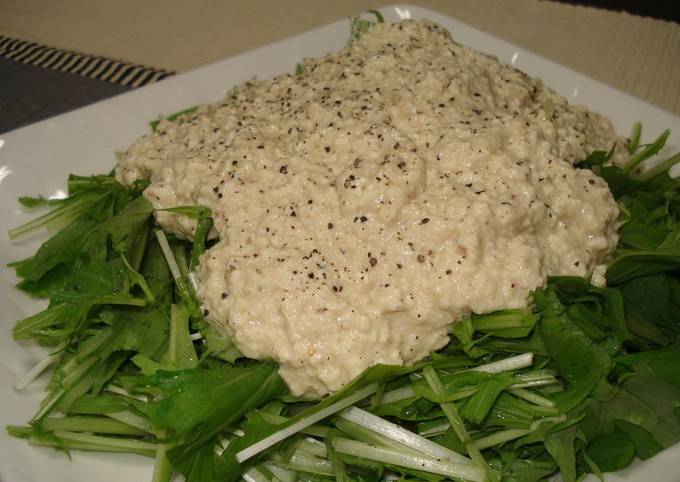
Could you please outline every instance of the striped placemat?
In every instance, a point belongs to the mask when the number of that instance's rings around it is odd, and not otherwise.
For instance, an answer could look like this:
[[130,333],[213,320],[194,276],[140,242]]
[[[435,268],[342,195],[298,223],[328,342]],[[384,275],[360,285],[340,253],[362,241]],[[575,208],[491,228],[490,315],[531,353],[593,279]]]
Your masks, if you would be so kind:
[[174,72],[145,66],[93,55],[55,48],[37,43],[0,35],[0,57],[38,67],[47,68],[101,80],[132,88],[139,87],[156,82],[174,74]]

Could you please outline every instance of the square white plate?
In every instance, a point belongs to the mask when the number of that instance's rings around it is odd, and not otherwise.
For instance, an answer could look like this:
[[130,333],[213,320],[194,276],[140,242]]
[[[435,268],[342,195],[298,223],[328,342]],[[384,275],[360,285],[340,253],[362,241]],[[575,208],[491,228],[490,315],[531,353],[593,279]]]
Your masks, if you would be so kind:
[[[296,62],[305,57],[316,57],[342,48],[348,39],[349,23],[346,19],[283,41],[170,78],[161,82],[0,136],[0,298],[2,305],[0,330],[0,482],[146,481],[151,479],[152,461],[143,457],[75,452],[70,463],[63,454],[47,449],[36,449],[5,434],[4,427],[9,424],[24,424],[35,412],[42,394],[42,385],[38,383],[21,393],[14,392],[12,385],[44,355],[44,351],[28,343],[18,344],[11,339],[11,328],[16,320],[37,312],[45,304],[29,298],[14,288],[16,281],[13,272],[5,267],[8,262],[31,255],[41,240],[36,238],[13,243],[6,237],[7,230],[30,219],[34,214],[20,207],[16,199],[21,195],[36,195],[52,196],[62,194],[68,173],[85,175],[107,172],[115,165],[114,151],[126,149],[137,137],[148,132],[148,122],[161,114],[171,113],[193,105],[219,100],[230,87],[254,77],[267,78],[293,70]],[[460,43],[491,54],[543,80],[568,99],[611,117],[618,132],[627,136],[634,121],[643,121],[644,129],[643,141],[669,127],[680,134],[680,118],[635,98],[438,13],[409,5],[386,7],[381,10],[388,21],[410,18],[428,18],[447,28]],[[677,482],[680,463],[680,446],[675,446],[643,464],[637,464],[619,474],[608,475],[607,480]],[[680,137],[675,136],[666,149],[670,152],[680,151]]]

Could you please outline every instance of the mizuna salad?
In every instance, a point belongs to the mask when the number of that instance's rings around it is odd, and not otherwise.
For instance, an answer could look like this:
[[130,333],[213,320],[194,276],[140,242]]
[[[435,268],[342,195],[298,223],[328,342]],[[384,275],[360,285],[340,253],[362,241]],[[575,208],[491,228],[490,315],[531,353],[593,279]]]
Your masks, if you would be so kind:
[[[409,320],[380,317],[368,329],[389,318],[388,340],[401,339],[398,357],[374,342],[375,358],[314,343],[304,345],[310,360],[326,357],[342,367],[333,372],[330,363],[304,367],[307,360],[288,355],[282,335],[278,345],[258,352],[250,337],[276,329],[258,324],[265,317],[252,315],[281,294],[270,287],[246,296],[249,279],[266,286],[288,261],[280,254],[259,265],[271,250],[250,248],[241,266],[231,251],[220,276],[205,270],[226,239],[242,239],[228,230],[251,226],[217,202],[236,190],[206,183],[207,196],[182,197],[177,185],[168,186],[150,170],[154,160],[147,142],[163,156],[162,136],[176,138],[181,127],[217,134],[206,122],[209,107],[187,110],[152,124],[153,134],[121,156],[117,174],[69,177],[66,199],[19,198],[23,206],[49,209],[45,215],[8,233],[12,239],[46,228],[54,232],[32,257],[12,263],[25,294],[50,300],[46,310],[17,322],[12,334],[16,340],[30,339],[48,348],[49,354],[15,386],[21,390],[49,368],[53,370],[45,397],[27,426],[7,426],[8,433],[34,445],[59,449],[133,453],[153,459],[153,482],[166,482],[179,473],[188,481],[406,480],[539,481],[558,473],[567,482],[624,468],[636,458],[647,459],[680,440],[680,280],[679,182],[667,173],[680,159],[677,154],[640,168],[662,150],[670,133],[666,131],[650,144],[640,144],[641,126],[636,124],[629,139],[618,139],[603,120],[584,110],[576,110],[538,83],[523,101],[489,114],[476,106],[486,98],[482,88],[469,102],[452,95],[435,103],[429,115],[414,97],[411,107],[398,102],[384,124],[375,123],[371,111],[389,89],[380,83],[356,113],[376,126],[338,142],[347,128],[340,106],[329,120],[324,105],[344,101],[323,91],[310,119],[313,135],[297,129],[296,148],[302,158],[316,145],[331,158],[342,150],[387,143],[390,152],[375,164],[395,171],[371,170],[371,188],[362,183],[372,163],[370,156],[354,157],[338,186],[340,202],[355,209],[347,220],[308,216],[323,225],[323,236],[353,230],[346,251],[379,238],[390,225],[398,225],[406,247],[393,259],[387,247],[361,254],[361,281],[383,273],[380,295],[365,302],[373,308],[388,305],[398,275],[418,286],[430,286],[421,273],[440,271],[431,290],[443,290],[447,310],[424,311],[423,304],[403,302]],[[440,211],[411,207],[421,183],[433,183],[419,158],[444,166],[451,151],[425,128],[416,141],[391,137],[404,121],[445,115],[461,101],[471,117],[456,117],[458,140],[475,130],[467,145],[478,147],[464,158],[493,159],[496,170],[503,166],[503,154],[478,140],[507,121],[524,132],[527,146],[535,136],[534,126],[560,125],[567,116],[580,127],[555,139],[564,159],[516,160],[514,169],[542,169],[527,189],[538,192],[524,220],[540,212],[553,221],[535,221],[531,229],[550,242],[535,251],[543,267],[534,272],[529,254],[514,266],[511,255],[525,248],[523,231],[495,245],[498,270],[479,278],[479,292],[471,280],[449,282],[476,253],[461,241],[451,267],[443,265],[439,243],[418,249],[447,227]],[[328,315],[306,296],[327,288],[339,300],[352,291],[350,263],[333,275],[334,259],[320,247],[303,260],[313,268],[294,274],[290,297],[309,301],[319,320]],[[231,155],[229,174],[246,185],[257,168],[276,172],[272,179],[291,179],[303,162],[275,163],[235,155],[237,142],[231,138],[221,147]],[[555,234],[566,211],[540,197],[544,185],[559,190],[569,183],[574,188],[563,195],[582,203],[573,221],[572,246]],[[375,11],[376,22],[354,18],[349,49],[370,48],[382,33],[400,38],[399,26],[378,26],[383,18]],[[457,182],[440,172],[442,184],[463,190],[455,203],[497,196],[482,175]],[[295,231],[311,208],[328,200],[305,195],[303,201],[284,206],[280,217]],[[494,213],[503,234],[509,231],[518,177]],[[317,62],[308,60],[284,81],[313,90]],[[493,222],[471,203],[467,209],[479,226]],[[234,325],[242,314],[257,330],[250,332]],[[248,85],[231,93],[232,103],[246,97]],[[518,89],[525,76],[498,81]],[[262,277],[232,278],[252,267]],[[248,132],[243,118],[222,119]],[[253,136],[254,153],[271,148]],[[418,49],[418,36],[408,33],[408,49]],[[409,324],[424,313],[432,325]],[[472,176],[474,165],[449,174]],[[293,243],[298,237],[271,234],[272,238]],[[343,347],[364,342],[339,336]],[[372,69],[383,69],[387,61],[373,58]],[[403,173],[404,190],[388,187],[399,183],[397,172]],[[437,75],[423,75],[434,92]],[[451,56],[473,55],[460,46]],[[450,286],[467,286],[455,298]],[[385,207],[369,196],[378,190]],[[525,108],[531,119],[512,114]],[[397,113],[415,106],[411,117]],[[498,296],[486,288],[498,282]],[[403,213],[389,206],[400,201]],[[423,28],[406,22],[405,30]],[[186,169],[203,169],[199,161]],[[326,139],[311,138],[322,130]],[[309,315],[296,308],[300,320]]]

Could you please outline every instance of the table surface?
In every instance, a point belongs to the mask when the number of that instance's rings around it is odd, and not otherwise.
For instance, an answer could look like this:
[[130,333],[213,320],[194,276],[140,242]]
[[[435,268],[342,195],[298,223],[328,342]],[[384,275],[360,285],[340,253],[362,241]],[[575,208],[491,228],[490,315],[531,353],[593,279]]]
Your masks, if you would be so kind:
[[[114,2],[92,2],[88,0],[0,0],[0,35],[179,72],[186,71],[370,9],[393,3],[385,0],[347,0],[340,2],[301,0],[251,0],[244,2],[217,0],[118,0]],[[613,11],[538,0],[413,0],[409,3],[441,12],[675,113],[680,115],[680,24]],[[10,81],[0,82],[0,110],[4,111],[0,132],[124,91],[113,84],[69,74],[40,73],[41,69],[3,60],[0,70]]]

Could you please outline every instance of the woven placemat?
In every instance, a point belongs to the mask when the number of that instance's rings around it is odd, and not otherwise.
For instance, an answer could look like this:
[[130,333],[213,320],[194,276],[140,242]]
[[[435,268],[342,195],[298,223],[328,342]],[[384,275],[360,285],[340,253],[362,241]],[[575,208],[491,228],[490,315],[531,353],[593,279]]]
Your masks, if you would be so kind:
[[25,64],[105,81],[127,87],[135,88],[156,82],[174,74],[174,72],[90,54],[52,47],[35,42],[0,35],[0,57]]

